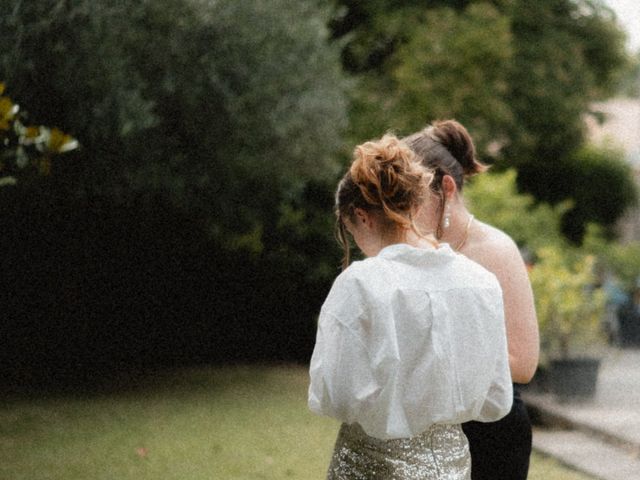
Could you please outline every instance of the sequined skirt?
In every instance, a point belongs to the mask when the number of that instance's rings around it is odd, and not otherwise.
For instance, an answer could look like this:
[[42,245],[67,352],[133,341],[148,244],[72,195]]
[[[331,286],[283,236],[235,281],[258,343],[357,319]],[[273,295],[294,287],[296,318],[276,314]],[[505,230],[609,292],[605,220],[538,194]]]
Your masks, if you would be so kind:
[[470,480],[471,463],[467,439],[459,425],[434,425],[421,435],[410,438],[383,440],[368,436],[358,424],[343,424],[339,432],[327,477],[328,480],[437,480]]

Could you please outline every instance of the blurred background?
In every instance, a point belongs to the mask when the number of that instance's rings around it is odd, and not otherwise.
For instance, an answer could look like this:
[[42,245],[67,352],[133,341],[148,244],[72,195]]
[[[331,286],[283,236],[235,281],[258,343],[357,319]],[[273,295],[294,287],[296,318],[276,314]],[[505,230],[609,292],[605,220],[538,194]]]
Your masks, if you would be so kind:
[[[80,146],[46,156],[27,139],[8,141],[12,126],[5,121],[0,193],[2,325],[1,369],[3,381],[18,384],[91,383],[107,374],[150,366],[263,361],[307,362],[313,345],[316,313],[338,269],[340,255],[333,238],[332,194],[354,144],[390,131],[406,135],[439,118],[455,118],[468,127],[492,172],[470,187],[471,207],[479,217],[508,231],[535,264],[537,248],[551,245],[567,253],[597,256],[595,287],[609,279],[623,303],[639,285],[637,184],[640,170],[640,58],[636,6],[629,2],[555,0],[435,1],[208,1],[204,0],[104,1],[5,0],[0,26],[0,79],[4,85],[5,120],[18,105],[21,124],[45,125],[64,132]],[[622,343],[617,325],[612,325],[611,339]]]
[[[152,364],[185,364],[239,361],[307,361],[313,345],[315,315],[337,271],[340,255],[333,238],[332,192],[355,144],[391,130],[402,136],[417,130],[436,118],[456,118],[468,127],[492,172],[516,171],[514,195],[531,195],[527,210],[550,204],[545,231],[498,191],[497,202],[509,208],[499,216],[488,192],[474,196],[472,206],[484,220],[502,226],[530,253],[545,243],[582,247],[588,224],[597,225],[605,247],[640,239],[636,204],[639,161],[639,64],[637,31],[629,37],[606,2],[557,0],[540,2],[498,1],[215,1],[177,0],[135,1],[9,1],[1,16],[0,80],[5,83],[5,98],[20,106],[28,123],[59,128],[79,141],[79,148],[52,158],[44,173],[35,150],[27,167],[14,148],[3,151],[3,173],[19,180],[0,189],[2,328],[1,367],[5,377],[18,382],[93,380],[93,375]],[[631,289],[637,270],[626,274],[624,289]]]
[[[340,253],[333,236],[333,192],[356,144],[389,131],[405,136],[436,119],[455,118],[470,129],[481,159],[493,167],[469,186],[466,196],[475,216],[508,232],[518,244],[531,268],[541,325],[544,367],[565,345],[558,345],[558,331],[570,332],[573,351],[593,351],[593,346],[634,348],[640,345],[640,219],[638,205],[640,174],[640,24],[637,2],[588,0],[371,0],[4,0],[0,18],[0,282],[0,383],[6,392],[69,390],[88,393],[122,376],[166,368],[242,364],[307,364],[314,344],[316,314],[339,269]],[[575,279],[571,292],[554,279]],[[565,306],[560,316],[553,301]]]

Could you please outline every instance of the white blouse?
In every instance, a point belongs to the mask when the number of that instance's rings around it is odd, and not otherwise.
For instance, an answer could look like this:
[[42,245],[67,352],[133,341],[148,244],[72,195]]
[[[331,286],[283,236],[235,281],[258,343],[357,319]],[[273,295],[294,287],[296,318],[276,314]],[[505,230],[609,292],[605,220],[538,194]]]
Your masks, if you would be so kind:
[[501,289],[495,276],[476,263],[455,252],[445,243],[435,250],[415,248],[406,244],[396,244],[384,248],[377,256],[353,263],[337,277],[320,313],[316,342],[310,366],[309,408],[316,413],[329,416],[347,423],[359,423],[368,435],[383,439],[411,437],[421,433],[435,423],[455,424],[473,420],[488,422],[498,420],[508,413],[512,404],[512,386],[509,367]]

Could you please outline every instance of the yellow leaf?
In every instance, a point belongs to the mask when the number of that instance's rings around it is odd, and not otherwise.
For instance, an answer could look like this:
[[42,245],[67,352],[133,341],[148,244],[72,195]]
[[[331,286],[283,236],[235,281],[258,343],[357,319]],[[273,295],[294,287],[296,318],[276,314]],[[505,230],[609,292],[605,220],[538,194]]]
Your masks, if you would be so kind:
[[25,137],[31,139],[38,137],[40,133],[40,131],[38,127],[30,126],[26,128],[25,133]]
[[58,129],[53,127],[50,132],[50,137],[48,142],[48,146],[49,150],[55,153],[63,153],[77,148],[78,144],[77,140]]
[[0,97],[0,119],[8,120],[12,119],[16,112],[15,107],[13,103],[9,98],[5,97]]
[[50,136],[48,142],[48,148],[52,151],[57,152],[60,147],[64,144],[64,140],[65,134],[60,130],[56,128],[52,128],[50,132]]

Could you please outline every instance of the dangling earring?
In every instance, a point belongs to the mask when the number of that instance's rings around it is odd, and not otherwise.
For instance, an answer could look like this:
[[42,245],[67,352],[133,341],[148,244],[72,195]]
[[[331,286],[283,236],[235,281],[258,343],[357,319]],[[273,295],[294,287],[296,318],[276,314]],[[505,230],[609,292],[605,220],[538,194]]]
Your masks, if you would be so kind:
[[443,227],[444,229],[448,229],[450,227],[451,223],[451,217],[450,204],[447,203],[445,208],[445,212],[443,220]]

